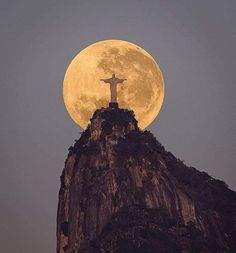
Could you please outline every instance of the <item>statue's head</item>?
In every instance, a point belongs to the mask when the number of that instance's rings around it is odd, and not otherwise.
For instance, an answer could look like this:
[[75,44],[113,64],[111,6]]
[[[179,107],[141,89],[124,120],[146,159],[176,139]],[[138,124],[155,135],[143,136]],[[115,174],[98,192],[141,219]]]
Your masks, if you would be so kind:
[[115,78],[115,74],[112,74],[112,78]]

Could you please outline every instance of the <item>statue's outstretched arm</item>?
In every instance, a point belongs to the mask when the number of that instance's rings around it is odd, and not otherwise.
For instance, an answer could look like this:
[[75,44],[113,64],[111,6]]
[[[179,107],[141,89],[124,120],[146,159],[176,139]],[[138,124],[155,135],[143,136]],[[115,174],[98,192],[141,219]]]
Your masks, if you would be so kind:
[[106,83],[109,83],[110,81],[110,79],[100,79],[100,81],[102,81]]

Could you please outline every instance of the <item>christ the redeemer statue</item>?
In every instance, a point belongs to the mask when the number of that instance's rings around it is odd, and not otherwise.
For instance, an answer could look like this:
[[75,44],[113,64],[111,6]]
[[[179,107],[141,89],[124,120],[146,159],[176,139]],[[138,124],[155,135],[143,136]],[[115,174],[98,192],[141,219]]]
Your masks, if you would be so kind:
[[117,104],[117,85],[118,83],[122,83],[126,80],[128,79],[120,79],[115,76],[115,74],[112,74],[112,77],[108,79],[100,79],[100,81],[102,81],[106,83],[109,83],[110,85],[111,98],[111,102],[109,103],[113,104]]

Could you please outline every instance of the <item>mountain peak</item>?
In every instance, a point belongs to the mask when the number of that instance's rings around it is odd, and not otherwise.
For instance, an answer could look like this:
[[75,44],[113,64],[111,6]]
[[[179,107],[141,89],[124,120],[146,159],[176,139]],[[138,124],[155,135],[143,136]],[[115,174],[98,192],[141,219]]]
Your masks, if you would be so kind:
[[108,136],[112,135],[117,137],[128,133],[131,131],[137,131],[138,129],[137,122],[134,115],[134,112],[126,109],[122,109],[114,107],[109,107],[107,108],[103,108],[95,111],[95,112],[91,120],[91,123],[88,128],[91,133],[93,139],[94,138],[98,138],[102,136]]
[[59,194],[57,225],[57,253],[76,253],[80,252],[95,253],[108,252],[113,253],[136,252],[200,252],[204,253],[213,252],[228,252],[236,249],[234,238],[236,234],[235,227],[236,194],[227,188],[222,181],[213,179],[208,174],[187,166],[164,148],[150,132],[139,129],[133,112],[115,107],[101,108],[95,112],[87,129],[70,149],[61,178],[61,186]]

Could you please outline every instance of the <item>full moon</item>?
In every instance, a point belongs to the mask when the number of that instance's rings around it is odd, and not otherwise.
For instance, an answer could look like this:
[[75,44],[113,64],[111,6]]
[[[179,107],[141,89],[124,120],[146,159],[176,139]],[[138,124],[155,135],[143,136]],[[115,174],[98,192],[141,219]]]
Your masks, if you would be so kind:
[[117,86],[118,101],[119,107],[134,111],[139,127],[143,129],[150,125],[157,116],[161,108],[164,97],[164,82],[161,70],[153,57],[138,45],[122,40],[103,40],[95,43],[87,47],[77,54],[68,67],[64,78],[63,87],[63,96],[65,105],[68,112],[72,119],[82,128],[86,128],[95,110],[104,107],[108,107],[110,100],[110,89],[109,84],[100,81],[100,79],[109,79],[114,72],[118,78],[127,78],[125,82]]

